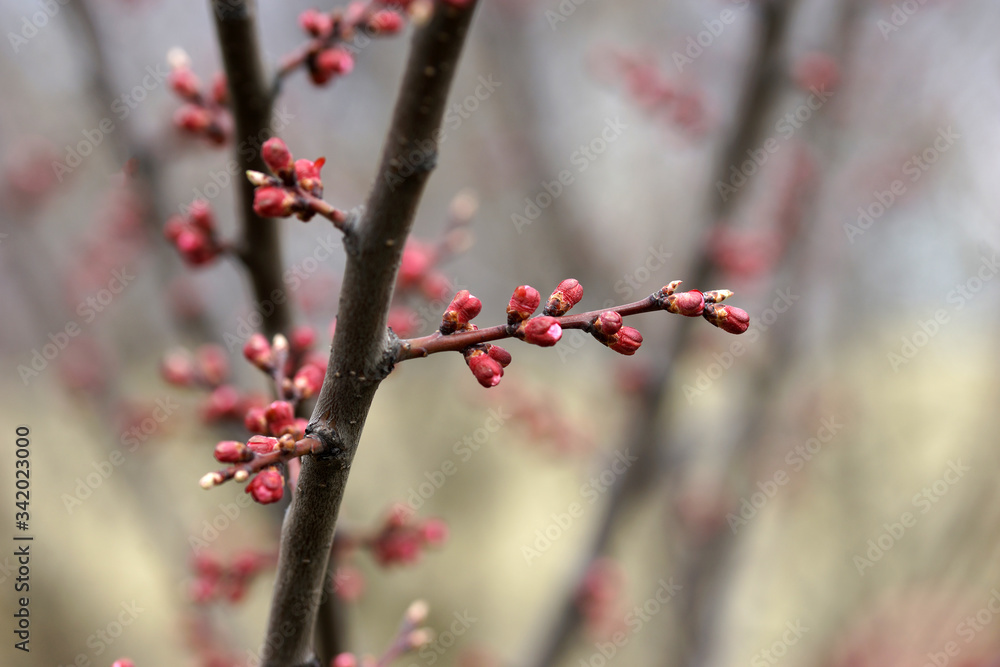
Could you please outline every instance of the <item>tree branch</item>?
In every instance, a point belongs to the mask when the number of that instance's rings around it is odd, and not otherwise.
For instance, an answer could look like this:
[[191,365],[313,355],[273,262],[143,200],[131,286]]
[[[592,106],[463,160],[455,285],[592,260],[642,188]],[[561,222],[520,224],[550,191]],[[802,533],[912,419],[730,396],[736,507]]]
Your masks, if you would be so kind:
[[476,2],[460,8],[438,1],[432,19],[416,32],[377,176],[360,224],[344,238],[348,257],[342,286],[337,330],[325,380],[307,432],[325,444],[328,454],[304,457],[296,491],[283,527],[278,567],[266,641],[261,654],[263,667],[318,665],[312,649],[312,636],[337,517],[354,455],[376,388],[391,368],[392,345],[385,323],[403,247],[427,178],[436,161],[437,140],[449,90]]
[[[271,132],[272,99],[261,59],[256,26],[256,9],[252,0],[211,0],[231,101],[231,107],[235,123],[235,145],[247,140],[259,148],[250,153],[235,151],[241,174],[247,170],[264,171],[265,166],[260,154],[259,145]],[[257,309],[263,319],[262,329],[269,338],[291,328],[290,308],[283,294],[280,242],[276,220],[258,217],[253,209],[254,186],[243,178],[238,178],[238,200],[243,232],[243,243],[238,255],[247,270],[252,283]]]

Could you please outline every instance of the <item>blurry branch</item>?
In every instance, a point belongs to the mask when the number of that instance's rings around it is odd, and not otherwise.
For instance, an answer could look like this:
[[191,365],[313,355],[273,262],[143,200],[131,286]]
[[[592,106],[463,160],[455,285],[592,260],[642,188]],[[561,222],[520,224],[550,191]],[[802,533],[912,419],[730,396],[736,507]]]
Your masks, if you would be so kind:
[[[340,298],[338,326],[326,375],[307,433],[324,444],[324,454],[304,457],[297,488],[283,527],[277,575],[262,660],[264,667],[295,667],[319,664],[310,646],[336,523],[350,468],[373,397],[382,379],[389,373],[393,344],[385,324],[403,247],[424,187],[437,158],[437,137],[451,84],[475,5],[472,1],[464,8],[436,2],[434,14],[415,34],[380,165],[365,210],[345,238],[347,261]],[[413,154],[422,157],[413,165]]]
[[[683,326],[675,330],[670,346],[656,371],[643,388],[638,413],[634,418],[626,446],[638,459],[625,474],[618,477],[608,492],[609,499],[594,537],[584,557],[574,570],[554,619],[543,634],[543,644],[529,662],[530,667],[550,667],[559,664],[561,655],[570,647],[583,619],[574,599],[588,570],[607,550],[617,526],[628,508],[640,502],[656,487],[655,483],[665,471],[658,469],[656,459],[662,443],[661,434],[674,431],[670,415],[660,424],[661,405],[673,406],[676,397],[667,385],[676,361],[683,357],[692,339],[692,327]],[[767,112],[771,108],[782,83],[781,50],[788,18],[793,0],[776,0],[763,3],[757,8],[761,14],[758,40],[753,49],[744,92],[735,114],[736,126],[723,146],[709,182],[708,225],[724,223],[740,199],[734,195],[723,200],[712,185],[718,180],[727,181],[729,165],[741,162],[748,149],[756,148],[766,127]],[[690,275],[690,284],[706,286],[713,276],[714,263],[706,249],[700,248],[694,253],[698,259]],[[695,234],[696,243],[704,243],[703,236]],[[689,595],[690,591],[685,588],[681,594]]]
[[[272,99],[263,67],[257,34],[256,9],[252,0],[211,0],[228,85],[235,124],[235,145],[250,137],[258,139],[271,134]],[[287,332],[291,325],[291,309],[283,290],[280,239],[276,220],[261,218],[253,210],[254,186],[244,178],[237,178],[239,212],[242,220],[243,242],[239,255],[252,283],[257,308],[263,320],[262,329],[269,339],[278,333]],[[247,170],[267,171],[259,150],[249,152],[237,150],[235,156],[241,174]]]

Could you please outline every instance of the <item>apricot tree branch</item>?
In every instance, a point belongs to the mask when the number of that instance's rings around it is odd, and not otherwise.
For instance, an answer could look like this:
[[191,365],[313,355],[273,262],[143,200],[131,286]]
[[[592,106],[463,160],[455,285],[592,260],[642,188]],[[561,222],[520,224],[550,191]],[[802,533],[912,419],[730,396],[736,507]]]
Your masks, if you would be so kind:
[[415,33],[378,173],[356,233],[344,237],[347,262],[342,285],[337,330],[326,375],[307,433],[324,444],[325,454],[304,457],[296,491],[284,523],[267,636],[261,655],[263,667],[293,667],[318,665],[312,646],[312,636],[338,514],[351,465],[375,391],[391,367],[394,346],[386,326],[388,310],[404,244],[426,181],[436,162],[437,140],[449,90],[476,4],[474,0],[463,5],[435,2],[433,16]]

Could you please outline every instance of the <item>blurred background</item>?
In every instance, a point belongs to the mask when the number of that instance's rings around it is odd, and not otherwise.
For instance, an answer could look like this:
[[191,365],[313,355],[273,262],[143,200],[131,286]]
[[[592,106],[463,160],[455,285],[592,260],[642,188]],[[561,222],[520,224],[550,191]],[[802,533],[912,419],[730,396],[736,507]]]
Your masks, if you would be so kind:
[[[413,234],[427,243],[459,239],[434,268],[438,288],[401,294],[398,326],[429,334],[454,290],[469,289],[484,302],[480,326],[500,323],[512,289],[527,282],[546,294],[566,276],[585,285],[582,310],[637,300],[678,278],[689,288],[730,288],[752,324],[741,338],[665,312],[636,317],[646,342],[628,359],[573,331],[551,350],[511,343],[514,360],[497,388],[482,390],[456,354],[402,364],[381,386],[355,462],[339,531],[377,532],[394,502],[447,524],[448,539],[409,564],[386,566],[364,548],[342,558],[336,606],[350,651],[380,654],[412,599],[428,600],[436,640],[395,664],[485,666],[1000,665],[1000,495],[997,491],[997,358],[1000,189],[992,181],[1000,151],[1000,7],[990,0],[627,0],[483,0],[455,82],[439,161],[420,208]],[[232,141],[220,147],[175,126],[181,101],[167,83],[167,51],[181,47],[206,86],[221,67],[210,8],[204,2],[3,0],[0,15],[8,43],[0,57],[2,194],[1,239],[3,522],[14,535],[15,427],[26,424],[31,438],[31,654],[12,649],[15,558],[0,556],[6,626],[5,665],[108,665],[125,654],[139,665],[253,665],[263,636],[283,503],[256,506],[236,483],[201,491],[216,441],[248,437],[240,419],[225,419],[227,393],[168,384],[161,371],[164,355],[188,349],[244,400],[267,394],[265,379],[239,353],[256,305],[242,266],[224,259],[187,268],[161,231],[196,198],[208,199],[223,239],[237,236]],[[359,48],[353,73],[319,88],[299,70],[288,77],[276,105],[275,128],[297,157],[324,157],[325,199],[346,210],[363,203],[373,177],[407,51],[410,29]],[[326,221],[283,220],[281,259],[297,326],[313,326],[318,354],[327,353],[343,263],[339,237]],[[310,3],[259,3],[260,38],[269,69],[306,41],[297,19]],[[472,190],[479,209],[455,236],[455,203],[468,210]],[[212,588],[222,570],[250,573],[233,588]]]

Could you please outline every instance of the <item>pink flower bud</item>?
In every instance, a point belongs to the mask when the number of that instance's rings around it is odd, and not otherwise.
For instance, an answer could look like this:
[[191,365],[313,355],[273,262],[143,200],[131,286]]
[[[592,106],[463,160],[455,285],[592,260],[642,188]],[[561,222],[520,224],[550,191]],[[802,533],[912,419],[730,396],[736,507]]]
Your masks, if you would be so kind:
[[185,104],[176,110],[173,119],[176,126],[181,129],[193,133],[199,133],[205,131],[211,124],[212,120],[209,111],[203,107],[192,104]]
[[343,75],[349,74],[352,70],[354,65],[354,60],[352,54],[345,49],[338,47],[335,47],[326,49],[319,53],[316,59],[316,66],[319,71],[326,76]]
[[611,339],[608,344],[609,348],[624,355],[633,355],[639,348],[643,340],[639,331],[631,327],[623,326]]
[[253,452],[248,449],[244,443],[236,441],[221,441],[215,446],[214,455],[217,461],[224,463],[236,463],[248,461],[253,458]]
[[256,188],[254,198],[254,210],[260,217],[288,217],[294,212],[297,200],[296,196],[285,188],[272,186],[265,186]]
[[278,446],[278,440],[277,438],[260,435],[255,435],[250,438],[247,443],[248,448],[255,453],[260,454],[267,454],[273,452]]
[[341,653],[335,657],[332,663],[332,667],[357,667],[358,663],[356,657],[350,653]]
[[238,418],[240,403],[240,398],[239,394],[235,388],[229,385],[221,385],[212,391],[207,400],[204,407],[204,418],[208,421],[213,421],[221,419]]
[[397,280],[399,287],[410,287],[419,283],[431,267],[434,261],[434,251],[432,247],[418,240],[412,239],[405,244],[402,256]]
[[243,353],[246,359],[262,370],[270,371],[274,360],[273,352],[270,344],[265,336],[259,333],[253,333],[243,347]]
[[440,329],[443,334],[449,334],[467,324],[481,312],[482,304],[480,300],[470,294],[468,290],[461,290],[455,296],[444,313]]
[[427,519],[420,528],[421,536],[426,543],[434,546],[438,546],[442,544],[447,540],[449,532],[447,524],[443,520],[437,519]]
[[290,402],[278,400],[271,403],[265,410],[265,416],[267,420],[268,427],[272,435],[280,435],[285,428],[292,425],[294,418],[294,410]]
[[246,487],[245,491],[251,494],[255,501],[262,504],[267,504],[279,501],[283,496],[284,484],[285,480],[276,467],[269,467],[257,474]]
[[169,218],[165,224],[163,232],[165,238],[176,245],[176,241],[181,234],[188,226],[184,219],[176,215]]
[[214,220],[210,206],[208,202],[200,199],[196,199],[191,204],[187,213],[187,217],[193,227],[200,230],[208,235],[212,235],[215,231]]
[[315,344],[316,336],[316,332],[311,326],[305,325],[300,325],[293,330],[290,339],[290,348],[295,354],[300,354],[309,350]]
[[301,13],[299,17],[299,23],[303,30],[312,37],[325,38],[331,34],[333,25],[331,17],[328,14],[320,12],[314,9],[310,9]]
[[224,105],[228,103],[229,94],[227,78],[223,72],[217,72],[213,78],[211,91],[211,95],[214,102],[219,105]]
[[296,160],[295,165],[295,170],[296,178],[300,186],[308,193],[316,197],[322,197],[323,191],[323,185],[320,174],[322,168],[325,163],[325,158],[321,157],[314,161],[303,159]]
[[201,346],[196,353],[201,376],[210,386],[216,386],[225,381],[229,374],[229,362],[228,357],[224,349],[217,345],[207,344]]
[[390,10],[379,10],[372,15],[369,21],[369,27],[375,34],[394,34],[400,31],[403,26],[403,19],[401,15],[394,11]]
[[598,332],[606,336],[610,336],[616,334],[622,327],[622,318],[620,314],[615,311],[608,310],[601,313],[595,321],[594,326]]
[[505,349],[497,345],[488,345],[487,353],[503,367],[506,368],[510,363],[512,359],[511,354]]
[[676,293],[667,297],[665,301],[665,308],[668,312],[693,317],[699,316],[703,313],[705,305],[705,299],[703,293],[697,290],[691,290],[691,291]]
[[451,282],[441,273],[437,271],[431,271],[424,276],[420,283],[420,289],[426,299],[430,301],[436,301],[445,298],[452,288]]
[[252,433],[264,435],[268,434],[268,424],[265,412],[265,408],[261,407],[252,407],[247,409],[244,418],[244,424],[248,431]]
[[528,343],[544,347],[553,346],[558,342],[562,334],[562,329],[555,317],[543,316],[528,319],[524,326],[524,340]]
[[550,296],[543,311],[544,315],[553,316],[561,316],[567,312],[582,299],[583,293],[583,288],[577,280],[573,279],[566,279],[560,283]]
[[515,289],[507,307],[508,321],[508,325],[515,325],[531,317],[540,304],[540,293],[533,287],[526,285],[522,285]]
[[187,100],[195,100],[199,95],[199,90],[201,85],[199,80],[192,70],[186,67],[180,67],[172,70],[168,78],[169,85],[178,95]]
[[200,266],[214,259],[217,253],[210,240],[203,232],[190,226],[186,226],[179,233],[175,241],[175,245],[183,260],[191,266]]
[[703,315],[709,322],[723,330],[733,334],[742,334],[749,328],[749,315],[742,309],[731,306],[712,304],[708,304],[704,310]]
[[322,386],[325,370],[312,364],[308,364],[299,369],[294,378],[293,385],[296,389],[302,398],[307,399],[317,394]]
[[490,388],[498,384],[503,374],[503,369],[500,363],[491,356],[478,350],[479,353],[468,356],[466,360],[469,367],[472,371],[477,380],[483,387]]
[[261,149],[261,157],[271,171],[282,178],[289,177],[294,173],[294,161],[291,153],[286,144],[279,137],[273,137],[265,141]]
[[179,349],[167,353],[164,358],[161,364],[161,373],[164,379],[170,384],[183,387],[192,385],[195,380],[195,365],[189,354],[186,350]]
[[405,338],[411,336],[416,330],[416,324],[418,317],[414,311],[405,307],[397,306],[392,308],[388,314],[388,319],[387,324],[398,337]]
[[135,666],[132,660],[128,658],[120,658],[112,664],[112,667],[135,667]]

